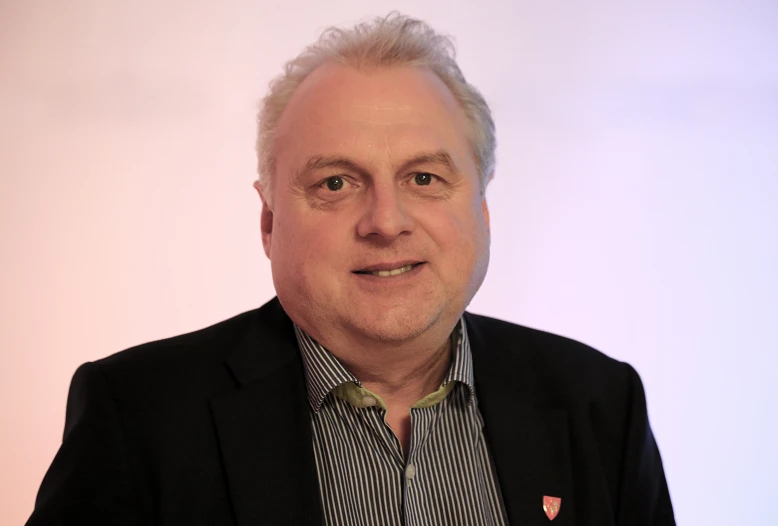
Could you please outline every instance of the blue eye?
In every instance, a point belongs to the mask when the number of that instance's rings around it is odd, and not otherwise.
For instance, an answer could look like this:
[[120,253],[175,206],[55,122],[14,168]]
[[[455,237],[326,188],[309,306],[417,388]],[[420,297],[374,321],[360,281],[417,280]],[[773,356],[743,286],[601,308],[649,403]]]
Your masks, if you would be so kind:
[[344,185],[344,181],[342,177],[338,176],[335,176],[327,178],[326,183],[327,188],[332,191],[338,191],[342,189]]
[[417,185],[423,186],[431,184],[432,180],[432,175],[428,173],[416,173],[414,179],[414,180]]

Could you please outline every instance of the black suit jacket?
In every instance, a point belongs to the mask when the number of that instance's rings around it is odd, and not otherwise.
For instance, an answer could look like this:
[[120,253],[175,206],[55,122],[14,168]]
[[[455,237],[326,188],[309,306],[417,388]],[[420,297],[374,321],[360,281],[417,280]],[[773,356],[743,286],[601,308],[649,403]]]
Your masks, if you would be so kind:
[[[142,345],[81,366],[74,375],[69,394],[63,443],[43,481],[28,525],[121,525],[319,525],[322,520],[303,367],[291,323],[276,298],[262,307],[193,333]],[[563,498],[554,526],[670,525],[675,523],[660,456],[649,426],[643,388],[634,369],[573,340],[466,312],[478,398],[510,523],[515,526],[549,525],[542,507],[543,495]]]

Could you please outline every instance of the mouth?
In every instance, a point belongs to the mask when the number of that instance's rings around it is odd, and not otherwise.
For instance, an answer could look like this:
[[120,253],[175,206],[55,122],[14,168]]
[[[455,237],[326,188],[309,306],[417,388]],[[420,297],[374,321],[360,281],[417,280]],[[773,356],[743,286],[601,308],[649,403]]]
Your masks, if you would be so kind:
[[396,276],[410,271],[419,266],[424,264],[424,262],[417,262],[413,263],[388,265],[375,265],[371,267],[354,271],[355,274],[371,275],[379,277],[387,277]]

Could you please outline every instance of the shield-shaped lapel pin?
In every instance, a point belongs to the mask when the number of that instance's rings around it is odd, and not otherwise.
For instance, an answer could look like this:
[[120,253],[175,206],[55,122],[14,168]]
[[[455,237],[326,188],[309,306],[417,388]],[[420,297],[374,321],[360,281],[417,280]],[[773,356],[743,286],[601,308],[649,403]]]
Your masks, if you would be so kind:
[[545,513],[549,520],[553,520],[558,514],[561,506],[561,498],[557,497],[545,496],[543,498],[543,509]]

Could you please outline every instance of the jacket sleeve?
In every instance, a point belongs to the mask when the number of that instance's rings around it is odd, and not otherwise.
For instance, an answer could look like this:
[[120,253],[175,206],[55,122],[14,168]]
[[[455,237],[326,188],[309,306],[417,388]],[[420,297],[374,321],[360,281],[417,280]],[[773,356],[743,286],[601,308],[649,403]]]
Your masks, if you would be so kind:
[[36,499],[35,508],[27,523],[28,526],[103,525],[125,526],[138,524],[128,469],[125,446],[116,405],[109,393],[108,387],[97,365],[93,363],[86,363],[77,370],[72,380],[68,396],[65,428],[63,442],[43,480]]
[[674,526],[675,522],[670,497],[660,454],[649,423],[646,400],[643,385],[637,372],[630,366],[625,364],[628,369],[628,389],[627,396],[629,413],[626,419],[627,427],[626,431],[623,458],[619,504],[617,510],[617,525],[622,526]]

